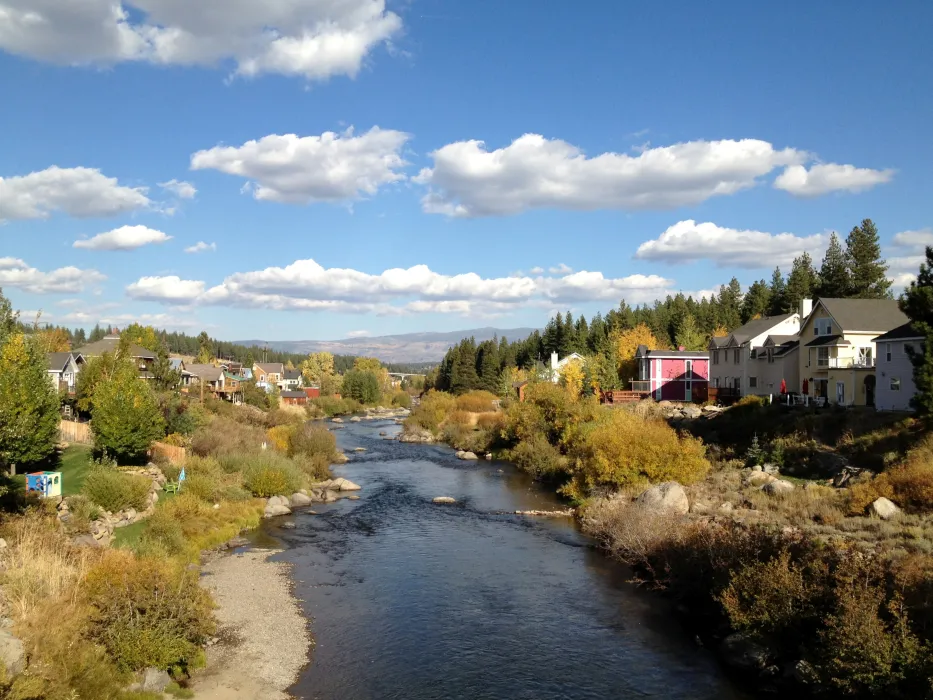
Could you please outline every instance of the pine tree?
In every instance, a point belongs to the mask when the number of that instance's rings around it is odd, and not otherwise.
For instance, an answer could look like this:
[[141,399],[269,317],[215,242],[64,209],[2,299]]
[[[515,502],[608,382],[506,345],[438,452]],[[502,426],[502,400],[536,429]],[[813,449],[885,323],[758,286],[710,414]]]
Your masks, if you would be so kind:
[[677,347],[682,347],[686,350],[697,351],[704,351],[707,347],[707,339],[704,333],[699,329],[693,316],[688,314],[684,318],[675,336],[675,342]]
[[472,337],[461,341],[455,367],[452,368],[450,391],[456,394],[462,394],[477,388],[479,384],[479,379],[476,369],[476,350],[475,341]]
[[891,283],[886,276],[888,267],[882,257],[877,227],[870,219],[864,219],[860,225],[852,229],[846,241],[846,251],[850,280],[849,296],[855,298],[876,299],[891,298]]
[[933,247],[926,247],[925,260],[921,265],[917,279],[909,285],[899,303],[901,310],[909,317],[914,328],[924,339],[921,348],[913,348],[908,351],[914,368],[913,374],[916,391],[911,403],[918,414],[928,417],[933,416]]
[[101,327],[98,322],[92,330],[88,339],[88,343],[93,343],[103,339],[107,335],[107,331]]
[[718,323],[724,325],[731,330],[741,326],[741,309],[742,297],[741,286],[737,279],[733,277],[728,286],[721,287],[718,299],[719,305],[719,314]]
[[481,342],[477,350],[477,358],[478,384],[480,388],[493,393],[497,393],[499,385],[499,378],[500,364],[497,339]]
[[[0,349],[0,462],[14,475],[18,466],[36,463],[48,457],[54,451],[58,438],[59,414],[59,398],[47,375],[46,357],[33,338],[19,332],[8,336]],[[0,314],[5,314],[6,310],[0,309]]]
[[819,283],[815,295],[821,298],[846,298],[852,285],[845,253],[837,235],[834,231],[830,236],[830,241],[823,259],[819,275]]
[[785,303],[786,313],[790,313],[799,309],[801,300],[811,298],[818,282],[817,274],[813,267],[812,260],[808,253],[803,253],[802,255],[794,259],[791,273],[788,277],[785,295]]
[[213,360],[212,343],[211,339],[205,331],[203,331],[197,336],[198,346],[198,351],[196,361],[200,364],[208,364]]
[[765,280],[760,280],[751,285],[744,297],[742,305],[742,322],[746,323],[752,319],[767,316],[769,312],[771,299],[771,292]]
[[772,275],[772,279],[769,289],[770,293],[769,316],[774,316],[786,313],[786,286],[784,278],[779,267],[776,267]]
[[156,353],[156,358],[152,365],[151,370],[153,377],[153,381],[155,388],[161,391],[167,391],[175,389],[181,383],[181,371],[172,367],[170,360],[167,346],[164,341],[160,341],[157,346]]

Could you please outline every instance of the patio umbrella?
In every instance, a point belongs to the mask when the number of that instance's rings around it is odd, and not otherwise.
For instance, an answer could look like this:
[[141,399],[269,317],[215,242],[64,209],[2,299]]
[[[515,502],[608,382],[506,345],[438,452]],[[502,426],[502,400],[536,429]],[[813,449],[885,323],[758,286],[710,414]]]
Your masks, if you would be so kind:
[[806,395],[810,392],[808,390],[809,388],[809,384],[807,379],[804,379],[803,382],[802,389],[802,393]]
[[780,385],[780,392],[782,395],[787,393],[787,388],[785,379],[782,378]]

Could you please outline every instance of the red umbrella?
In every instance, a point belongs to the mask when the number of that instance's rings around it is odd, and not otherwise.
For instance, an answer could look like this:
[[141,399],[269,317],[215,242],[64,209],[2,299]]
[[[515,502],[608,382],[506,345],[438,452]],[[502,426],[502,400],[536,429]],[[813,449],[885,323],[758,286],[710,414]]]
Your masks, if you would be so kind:
[[782,378],[780,385],[780,392],[782,395],[787,393],[786,381]]
[[802,393],[806,395],[807,394],[809,393],[808,388],[809,390],[809,384],[807,379],[804,379],[803,382],[802,389]]

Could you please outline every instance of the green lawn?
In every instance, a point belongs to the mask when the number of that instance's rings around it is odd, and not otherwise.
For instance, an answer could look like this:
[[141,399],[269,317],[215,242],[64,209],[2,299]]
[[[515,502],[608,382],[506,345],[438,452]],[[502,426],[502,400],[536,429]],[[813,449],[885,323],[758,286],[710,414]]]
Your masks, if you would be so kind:
[[71,445],[63,451],[60,468],[63,478],[63,496],[79,494],[82,488],[90,466],[91,456],[91,450],[89,446],[79,445]]

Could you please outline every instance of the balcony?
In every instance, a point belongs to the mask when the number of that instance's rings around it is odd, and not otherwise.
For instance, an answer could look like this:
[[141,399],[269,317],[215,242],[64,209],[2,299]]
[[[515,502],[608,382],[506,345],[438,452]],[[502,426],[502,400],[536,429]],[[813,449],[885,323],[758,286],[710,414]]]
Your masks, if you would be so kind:
[[855,358],[831,358],[819,360],[819,367],[828,367],[834,369],[871,369],[875,367],[875,357],[857,357]]
[[651,389],[651,381],[633,380],[630,382],[631,386],[631,391],[636,392],[650,393]]

